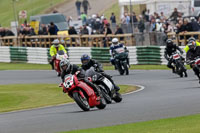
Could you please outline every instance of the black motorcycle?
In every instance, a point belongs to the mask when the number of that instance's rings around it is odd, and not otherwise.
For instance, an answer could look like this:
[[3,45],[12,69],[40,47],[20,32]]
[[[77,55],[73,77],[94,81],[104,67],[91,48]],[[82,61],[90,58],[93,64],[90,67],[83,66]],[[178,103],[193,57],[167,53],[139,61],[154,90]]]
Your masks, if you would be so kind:
[[128,58],[128,51],[125,51],[120,53],[114,52],[115,66],[119,72],[121,76],[122,75],[125,73],[126,73],[126,75],[129,75],[129,68],[127,60]]
[[173,59],[173,63],[175,67],[175,71],[180,77],[184,77],[183,76],[184,73],[185,77],[189,76],[187,74],[187,70],[185,66],[184,65],[185,59],[182,57],[181,56],[178,52],[173,52],[172,55],[171,59],[172,58]]
[[113,102],[111,101],[113,100],[118,103],[119,102],[123,101],[122,100],[122,98],[121,94],[114,89],[114,86],[111,81],[100,73],[96,72],[94,67],[91,67],[91,68],[87,70],[85,74],[87,78],[88,77],[90,77],[91,78],[93,83],[97,85],[98,85],[98,86],[101,90],[102,94],[104,98],[108,104]]

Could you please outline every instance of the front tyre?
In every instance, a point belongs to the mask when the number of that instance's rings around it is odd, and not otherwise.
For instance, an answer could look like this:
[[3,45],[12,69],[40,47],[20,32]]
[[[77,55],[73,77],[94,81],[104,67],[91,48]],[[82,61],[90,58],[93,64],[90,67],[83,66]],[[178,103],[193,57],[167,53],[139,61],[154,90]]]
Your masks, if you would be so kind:
[[126,73],[126,75],[129,75],[129,70],[128,66],[126,62],[123,63],[124,70]]
[[90,109],[90,107],[86,97],[82,98],[82,97],[78,92],[74,92],[73,95],[73,97],[75,101],[83,111],[89,111]]
[[108,93],[105,89],[106,88],[101,88],[104,86],[99,86],[101,89],[102,94],[107,104],[113,103],[112,102],[112,100]]
[[116,92],[116,96],[112,99],[117,103],[118,103],[122,101],[122,95],[120,93]]

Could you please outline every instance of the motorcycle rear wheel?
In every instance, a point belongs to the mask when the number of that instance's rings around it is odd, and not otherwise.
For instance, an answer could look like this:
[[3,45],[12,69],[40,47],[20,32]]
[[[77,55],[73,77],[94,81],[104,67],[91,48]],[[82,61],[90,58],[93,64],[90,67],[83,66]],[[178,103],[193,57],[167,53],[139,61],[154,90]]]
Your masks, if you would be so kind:
[[73,97],[75,101],[83,111],[89,111],[90,109],[89,103],[88,102],[86,98],[82,98],[82,97],[78,92],[74,92],[73,95]]

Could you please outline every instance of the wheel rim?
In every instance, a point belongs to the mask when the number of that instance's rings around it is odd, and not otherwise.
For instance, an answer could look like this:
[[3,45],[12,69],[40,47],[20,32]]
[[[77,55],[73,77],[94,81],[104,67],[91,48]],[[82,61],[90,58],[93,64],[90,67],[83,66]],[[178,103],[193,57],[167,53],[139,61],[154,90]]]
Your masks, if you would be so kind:
[[82,104],[86,104],[84,105],[89,106],[89,104],[86,98],[83,98],[79,95],[80,100],[84,103]]

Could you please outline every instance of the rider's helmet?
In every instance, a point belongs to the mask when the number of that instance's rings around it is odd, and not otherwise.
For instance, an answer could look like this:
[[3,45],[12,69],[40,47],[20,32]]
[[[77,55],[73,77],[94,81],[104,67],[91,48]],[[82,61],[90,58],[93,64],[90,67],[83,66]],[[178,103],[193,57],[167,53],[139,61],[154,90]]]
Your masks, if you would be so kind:
[[190,37],[187,41],[189,42],[187,43],[192,42],[194,42],[192,41],[196,42],[196,39],[194,37]]
[[55,39],[52,43],[55,47],[59,47],[59,43],[61,42],[57,39]]
[[167,39],[166,42],[168,48],[172,48],[173,47],[173,43],[172,39]]
[[64,58],[64,60],[63,58],[60,62],[60,67],[62,71],[66,71],[66,72],[70,70],[70,65],[71,65],[69,60]]
[[90,59],[91,59],[89,55],[85,54],[83,56],[82,54],[81,61],[83,65],[87,65],[89,63]]
[[112,40],[112,44],[115,45],[116,45],[120,42],[119,41],[117,38],[113,38]]
[[190,41],[189,41],[187,45],[188,45],[189,49],[194,50],[196,49],[196,42],[192,40]]

